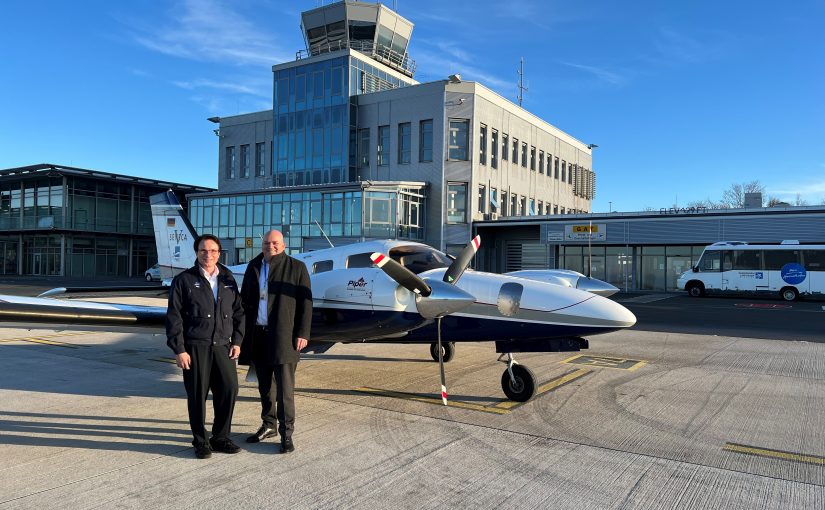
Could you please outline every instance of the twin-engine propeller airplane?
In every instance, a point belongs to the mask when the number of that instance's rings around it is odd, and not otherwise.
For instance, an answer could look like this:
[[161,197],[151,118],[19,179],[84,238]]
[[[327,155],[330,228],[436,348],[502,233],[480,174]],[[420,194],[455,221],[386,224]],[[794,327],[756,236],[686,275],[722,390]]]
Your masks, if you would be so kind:
[[[455,260],[426,244],[397,240],[369,241],[293,255],[305,263],[311,276],[313,300],[312,350],[323,352],[335,343],[369,342],[430,344],[432,357],[441,363],[442,395],[446,401],[442,363],[453,356],[455,342],[495,342],[500,361],[506,356],[507,368],[502,375],[502,388],[507,397],[516,401],[528,401],[535,393],[536,379],[532,372],[514,360],[512,353],[577,351],[590,345],[583,336],[610,332],[635,325],[636,317],[623,306],[598,294],[573,288],[572,279],[550,283],[552,274],[534,274],[532,278],[489,273],[467,269],[480,241],[477,236]],[[166,308],[0,295],[0,321],[89,325],[160,326],[164,324]],[[192,265],[196,259],[193,244],[196,233],[173,194],[169,192],[150,197],[160,264],[165,278]],[[594,279],[586,279],[595,290],[610,294],[613,287]],[[229,267],[240,283],[246,264]]]

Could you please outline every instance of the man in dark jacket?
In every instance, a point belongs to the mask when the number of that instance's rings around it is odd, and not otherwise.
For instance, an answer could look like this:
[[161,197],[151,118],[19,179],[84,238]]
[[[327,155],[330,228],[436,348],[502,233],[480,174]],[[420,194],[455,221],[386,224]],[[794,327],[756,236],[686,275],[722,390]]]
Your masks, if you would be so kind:
[[253,345],[245,347],[256,370],[262,406],[262,425],[258,431],[247,438],[247,442],[258,442],[275,435],[276,426],[281,438],[281,453],[288,453],[294,450],[292,438],[295,418],[294,395],[295,374],[300,352],[307,344],[310,333],[312,313],[311,285],[306,265],[284,253],[285,246],[282,233],[273,229],[264,236],[262,244],[262,253],[249,263],[244,276],[241,293],[245,312],[248,338]]
[[[189,419],[197,458],[211,458],[211,452],[238,453],[241,449],[230,440],[231,421],[238,389],[238,384],[235,360],[239,357],[245,329],[243,306],[236,282],[228,269],[217,263],[220,253],[220,240],[213,235],[205,234],[195,240],[194,245],[197,255],[197,263],[191,268],[177,275],[172,282],[169,295],[166,324],[167,344],[175,354],[177,366],[183,369],[183,378],[187,396]],[[206,400],[210,388],[213,394],[214,416],[212,436],[207,443],[205,427]]]

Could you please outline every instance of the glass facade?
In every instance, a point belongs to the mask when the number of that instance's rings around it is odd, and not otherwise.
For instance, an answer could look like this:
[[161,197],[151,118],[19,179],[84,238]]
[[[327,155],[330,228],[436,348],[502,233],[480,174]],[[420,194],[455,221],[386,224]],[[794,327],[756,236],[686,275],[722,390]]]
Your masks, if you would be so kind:
[[74,276],[79,277],[140,275],[158,260],[148,195],[159,192],[161,188],[148,188],[132,182],[118,182],[117,176],[88,177],[61,173],[57,167],[38,177],[16,179],[5,176],[0,185],[0,274],[9,275]]
[[[276,72],[274,79],[273,157],[276,186],[294,186],[357,181],[358,177],[357,167],[363,164],[364,158],[357,158],[359,144],[363,141],[356,134],[356,115],[350,111],[356,107],[350,104],[351,96],[406,86],[410,84],[351,55],[297,65]],[[227,154],[227,174],[231,171]]]
[[224,246],[234,250],[231,263],[244,263],[260,253],[260,239],[267,230],[276,229],[283,231],[288,253],[302,252],[305,239],[322,237],[320,226],[329,237],[424,239],[424,196],[422,190],[407,188],[381,188],[376,186],[368,189],[332,189],[328,191],[275,191],[268,193],[244,194],[216,197],[192,197],[190,203],[190,218],[197,232],[215,234],[224,241]]

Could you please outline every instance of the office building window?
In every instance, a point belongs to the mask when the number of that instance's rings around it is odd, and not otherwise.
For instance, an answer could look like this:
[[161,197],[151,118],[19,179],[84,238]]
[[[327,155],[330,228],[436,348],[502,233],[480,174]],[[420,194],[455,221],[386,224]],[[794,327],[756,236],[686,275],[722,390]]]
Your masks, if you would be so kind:
[[482,165],[486,165],[487,143],[487,126],[483,124],[480,125],[479,146],[479,163]]
[[389,153],[390,135],[389,126],[379,126],[378,129],[377,162],[378,166],[389,166]]
[[420,122],[419,151],[419,162],[431,162],[433,159],[433,119],[425,120]]
[[491,188],[490,193],[490,213],[499,213],[500,207],[498,200],[498,192],[496,188]]
[[536,169],[536,148],[533,146],[531,146],[530,151],[530,170],[535,171]]
[[250,174],[250,146],[247,144],[240,146],[241,150],[241,177],[248,178]]
[[501,196],[502,196],[500,204],[501,204],[501,213],[504,217],[508,215],[508,194],[506,191],[502,191]]
[[227,179],[231,179],[235,178],[236,172],[236,146],[231,146],[225,148],[225,176]]
[[518,165],[518,140],[517,138],[513,138],[512,143],[512,156],[511,160],[514,165]]
[[358,167],[369,167],[370,161],[369,155],[371,146],[370,143],[370,128],[366,128],[358,130]]
[[529,199],[529,203],[528,214],[532,216],[536,215],[536,203],[535,199]]
[[559,178],[559,160],[557,156],[554,160],[554,167],[555,169],[554,176],[557,181]]
[[498,165],[498,132],[496,129],[492,129],[491,136],[491,169],[497,169]]
[[544,151],[539,150],[539,173],[542,174],[544,173]]
[[448,158],[451,160],[468,160],[468,148],[469,120],[450,120],[449,126],[449,151]]
[[525,168],[527,168],[527,144],[524,142],[522,142],[521,149],[521,166]]
[[513,216],[518,216],[519,214],[518,200],[518,196],[514,193],[511,193],[510,200],[510,215]]
[[483,185],[478,185],[478,200],[477,202],[478,212],[482,214],[486,212],[486,187]]
[[566,171],[567,167],[566,162],[567,161],[563,160],[561,162],[561,181],[563,182],[567,182],[566,179]]
[[544,214],[543,203],[542,201],[538,201],[537,209],[537,213],[538,215],[542,215]]
[[400,123],[398,126],[398,164],[409,164],[411,161],[411,123]]
[[503,133],[502,138],[502,154],[501,156],[503,161],[507,161],[508,159],[509,144],[508,139],[508,135],[507,133]]
[[256,176],[266,176],[266,166],[265,143],[261,142],[256,144],[255,160]]
[[447,223],[466,223],[467,183],[448,183],[447,200]]

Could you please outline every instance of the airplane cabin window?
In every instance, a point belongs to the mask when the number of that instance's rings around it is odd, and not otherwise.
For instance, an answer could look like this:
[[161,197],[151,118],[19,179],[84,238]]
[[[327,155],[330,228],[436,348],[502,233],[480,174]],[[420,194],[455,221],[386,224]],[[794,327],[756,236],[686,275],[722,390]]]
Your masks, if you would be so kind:
[[312,270],[313,274],[330,271],[333,269],[333,260],[325,260],[323,261],[314,262]]
[[432,269],[449,267],[452,261],[447,255],[433,248],[425,246],[400,246],[390,250],[389,256],[394,260],[416,274],[418,274]]
[[372,253],[363,253],[352,255],[347,258],[346,268],[358,268],[373,267],[374,265],[370,257]]

